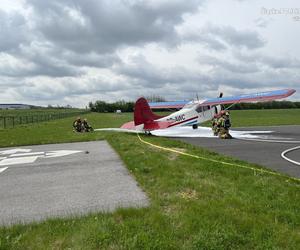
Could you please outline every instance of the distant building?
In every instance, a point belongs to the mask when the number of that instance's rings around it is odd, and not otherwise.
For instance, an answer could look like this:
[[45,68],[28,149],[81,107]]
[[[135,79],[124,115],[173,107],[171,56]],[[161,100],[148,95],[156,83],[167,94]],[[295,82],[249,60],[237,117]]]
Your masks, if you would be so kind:
[[24,104],[0,104],[0,109],[30,109],[31,107],[30,105]]

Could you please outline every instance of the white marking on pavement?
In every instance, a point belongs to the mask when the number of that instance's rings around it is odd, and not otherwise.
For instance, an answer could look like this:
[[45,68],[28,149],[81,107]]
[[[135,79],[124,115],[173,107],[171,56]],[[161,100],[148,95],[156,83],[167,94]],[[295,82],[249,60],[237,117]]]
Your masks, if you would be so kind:
[[[50,158],[61,157],[81,152],[83,151],[73,150],[60,150],[45,152],[31,152],[30,153],[31,149],[26,149],[27,153],[22,153],[18,154],[15,152],[26,152],[22,149],[13,149],[11,150],[1,151],[1,153],[7,155],[7,157],[1,157],[0,160],[0,166],[6,166],[20,164],[26,164],[35,162],[38,158]],[[12,155],[8,155],[9,152]]]
[[17,157],[28,156],[32,156],[43,155],[46,153],[44,152],[31,152],[33,153],[28,153],[14,154],[10,155],[10,157]]
[[[286,140],[275,140],[271,139],[267,140],[261,139],[253,139],[239,138],[235,138],[237,139],[247,141],[263,142],[274,143],[282,143],[293,144],[297,143],[296,144],[300,143],[300,141]],[[283,139],[285,139],[284,137]]]
[[0,166],[6,166],[20,164],[26,164],[35,162],[37,160],[38,156],[30,156],[28,157],[24,157],[12,158],[8,158],[1,161],[0,162]]
[[33,151],[30,149],[26,149],[18,148],[14,148],[16,149],[3,150],[5,151],[0,151],[0,155],[9,155],[14,154],[20,152],[27,153]]
[[299,150],[300,148],[300,146],[296,146],[298,147],[294,147],[286,150],[281,153],[281,157],[286,160],[290,162],[299,166],[300,166],[300,162],[295,161],[285,156],[286,154],[292,151]]
[[66,156],[68,155],[82,152],[83,151],[67,150],[59,150],[57,151],[52,151],[46,152],[45,158],[50,158],[59,157]]
[[5,168],[0,168],[0,173],[4,172],[8,167],[3,167]]

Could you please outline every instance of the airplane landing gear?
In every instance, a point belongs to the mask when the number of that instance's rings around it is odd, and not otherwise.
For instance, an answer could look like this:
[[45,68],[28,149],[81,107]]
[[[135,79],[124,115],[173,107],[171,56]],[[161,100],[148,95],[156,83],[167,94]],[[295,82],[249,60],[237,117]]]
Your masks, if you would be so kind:
[[147,136],[152,135],[150,131],[144,131],[146,135],[149,135]]
[[198,129],[198,124],[193,124],[192,128],[194,129]]

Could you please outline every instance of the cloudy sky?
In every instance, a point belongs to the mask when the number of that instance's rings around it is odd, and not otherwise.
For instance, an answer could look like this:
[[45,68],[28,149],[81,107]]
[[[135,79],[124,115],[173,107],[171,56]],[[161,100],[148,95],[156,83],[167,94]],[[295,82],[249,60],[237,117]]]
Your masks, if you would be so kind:
[[298,91],[290,100],[300,100],[300,2],[295,0],[209,0],[50,0],[0,0],[0,103],[24,103],[40,105],[70,105],[78,107],[85,107],[89,101],[102,100],[108,101],[133,100],[140,96],[159,95],[171,100],[192,99],[198,92],[199,97],[216,97],[221,90],[227,95],[286,88],[294,88]]

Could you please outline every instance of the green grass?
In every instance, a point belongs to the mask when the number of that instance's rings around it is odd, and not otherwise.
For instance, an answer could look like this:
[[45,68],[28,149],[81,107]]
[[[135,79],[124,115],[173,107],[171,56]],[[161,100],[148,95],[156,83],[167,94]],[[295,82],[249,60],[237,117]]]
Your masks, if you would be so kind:
[[[261,126],[265,126],[288,125],[300,125],[300,109],[268,109],[264,110],[231,110],[230,115],[233,127],[240,127]],[[205,126],[210,126],[210,122],[207,122],[202,125]]]
[[[0,145],[4,146],[106,139],[119,154],[131,173],[150,199],[150,206],[142,209],[120,209],[113,213],[96,213],[81,217],[65,219],[54,219],[39,223],[0,228],[0,249],[300,249],[300,183],[282,177],[269,175],[233,167],[227,167],[213,162],[198,160],[152,148],[140,142],[135,134],[100,132],[85,134],[73,134],[71,126],[72,118],[49,122],[0,131]],[[252,167],[259,167],[180,142],[163,138],[143,136],[145,140],[163,146],[218,160],[241,164]],[[131,114],[88,114],[87,117],[95,128],[106,127],[117,127],[124,122],[131,119]],[[242,117],[236,118],[233,110],[232,117],[237,126],[246,126],[245,122],[253,111],[243,111]],[[267,113],[263,113],[265,121],[273,120],[272,125],[277,125],[272,111],[268,117]]]
[[265,110],[238,110],[230,111],[233,125],[234,127],[247,126],[263,126],[284,125],[300,125],[300,109],[279,109],[269,110]]
[[24,124],[35,123],[39,123],[44,121],[48,121],[68,117],[80,115],[84,113],[89,113],[89,110],[79,109],[29,109],[27,110],[0,110],[0,130],[2,129],[13,128],[20,125]]
[[0,109],[0,116],[21,116],[36,115],[53,114],[62,113],[77,112],[86,111],[82,109],[52,109],[48,108],[46,109],[23,109],[25,110],[20,109],[10,110]]

